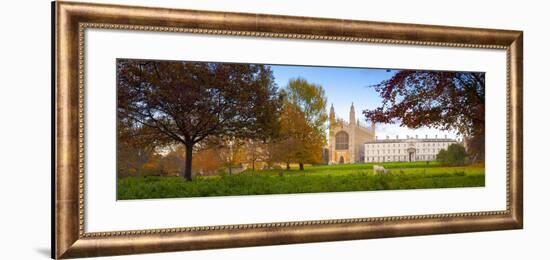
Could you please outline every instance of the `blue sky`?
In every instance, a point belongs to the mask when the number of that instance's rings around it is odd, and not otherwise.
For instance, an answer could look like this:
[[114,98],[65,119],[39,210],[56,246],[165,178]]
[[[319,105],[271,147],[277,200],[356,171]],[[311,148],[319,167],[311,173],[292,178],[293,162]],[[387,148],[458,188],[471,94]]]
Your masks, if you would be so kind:
[[[382,100],[374,89],[369,86],[390,78],[398,71],[394,70],[361,68],[331,67],[295,66],[271,65],[276,84],[281,88],[286,86],[290,79],[300,77],[305,79],[309,82],[321,85],[324,88],[328,103],[327,108],[327,114],[331,104],[333,104],[335,109],[336,117],[342,118],[347,121],[349,117],[349,111],[352,101],[355,107],[356,119],[360,119],[362,124],[371,124],[366,122],[362,112],[365,109],[372,109],[380,106]],[[379,138],[386,138],[387,135],[394,139],[396,134],[403,138],[407,135],[414,136],[425,137],[425,135],[442,137],[446,135],[451,138],[456,138],[455,134],[451,132],[446,132],[428,128],[412,129],[403,128],[396,125],[386,125],[377,125],[376,134]]]

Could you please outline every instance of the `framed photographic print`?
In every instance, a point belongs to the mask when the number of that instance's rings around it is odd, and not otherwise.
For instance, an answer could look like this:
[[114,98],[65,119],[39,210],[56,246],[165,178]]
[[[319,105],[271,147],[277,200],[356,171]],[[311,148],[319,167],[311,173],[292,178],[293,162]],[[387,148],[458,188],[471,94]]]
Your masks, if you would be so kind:
[[52,54],[54,63],[53,87],[55,96],[53,195],[52,258],[69,258],[373,238],[510,229],[522,228],[522,31],[516,31],[315,18],[61,2],[52,4],[55,47]]

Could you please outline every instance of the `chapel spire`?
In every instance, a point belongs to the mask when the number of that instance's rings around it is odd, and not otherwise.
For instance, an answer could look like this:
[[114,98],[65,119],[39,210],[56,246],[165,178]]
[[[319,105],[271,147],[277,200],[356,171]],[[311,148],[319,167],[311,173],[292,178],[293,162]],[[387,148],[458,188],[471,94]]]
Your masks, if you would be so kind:
[[329,117],[329,122],[330,124],[334,124],[335,122],[335,112],[333,104],[331,104],[330,112]]
[[350,124],[355,124],[356,121],[355,116],[355,110],[353,102],[352,102],[349,115],[349,120]]

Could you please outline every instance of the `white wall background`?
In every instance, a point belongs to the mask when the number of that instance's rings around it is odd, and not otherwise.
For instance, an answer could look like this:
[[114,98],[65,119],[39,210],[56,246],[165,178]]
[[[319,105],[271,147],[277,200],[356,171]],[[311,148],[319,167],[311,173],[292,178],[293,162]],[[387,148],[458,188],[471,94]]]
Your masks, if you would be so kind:
[[[549,171],[546,163],[547,147],[550,143],[547,124],[550,90],[548,71],[550,35],[546,26],[550,20],[544,1],[496,1],[492,3],[476,0],[444,1],[430,0],[339,1],[271,0],[256,1],[236,0],[232,1],[132,0],[111,0],[110,3],[163,6],[196,9],[296,15],[416,23],[524,30],[524,115],[525,229],[521,230],[353,241],[215,250],[116,257],[111,259],[313,259],[399,259],[494,259],[525,258],[548,259],[550,255],[547,249],[550,213]],[[0,213],[0,259],[47,259],[49,255],[50,234],[50,3],[46,0],[6,1],[0,9],[0,175]]]

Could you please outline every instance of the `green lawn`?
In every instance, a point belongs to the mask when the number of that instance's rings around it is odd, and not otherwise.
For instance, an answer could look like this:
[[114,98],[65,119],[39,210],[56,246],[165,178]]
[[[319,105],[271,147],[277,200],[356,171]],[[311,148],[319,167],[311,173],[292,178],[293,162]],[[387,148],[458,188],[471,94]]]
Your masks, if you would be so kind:
[[414,162],[412,163],[387,163],[379,164],[390,170],[391,174],[374,174],[372,168],[372,164],[327,165],[319,166],[306,166],[305,170],[291,169],[290,171],[282,170],[246,171],[240,174],[217,176],[195,176],[192,182],[187,182],[178,177],[126,177],[118,180],[117,198],[121,200],[132,199],[193,197],[248,195],[301,193],[332,192],[408,189],[443,188],[460,187],[481,187],[485,186],[484,166],[454,167],[444,167],[435,162]]

